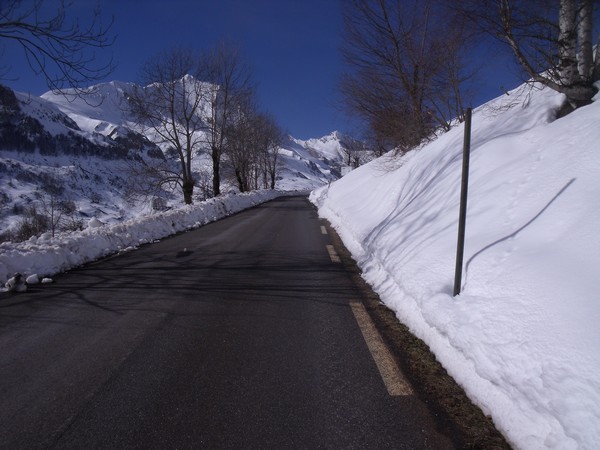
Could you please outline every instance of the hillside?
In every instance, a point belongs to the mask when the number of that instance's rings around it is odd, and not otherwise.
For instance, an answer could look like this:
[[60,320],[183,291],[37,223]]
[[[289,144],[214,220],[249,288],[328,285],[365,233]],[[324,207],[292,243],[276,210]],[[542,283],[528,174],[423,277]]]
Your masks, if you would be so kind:
[[[152,143],[128,112],[126,99],[134,84],[114,81],[90,87],[85,97],[59,95],[49,92],[39,97],[14,92],[0,85],[0,235],[8,236],[22,223],[24,214],[30,214],[34,207],[38,213],[47,211],[56,200],[68,203],[70,209],[69,226],[74,229],[83,228],[92,217],[107,223],[117,223],[143,215],[154,214],[152,198],[137,198],[131,195],[129,183],[132,163],[141,160],[161,160],[176,167],[176,162],[168,157],[168,152]],[[342,136],[333,132],[329,137],[323,138],[328,143],[320,145],[320,138],[308,149],[304,142],[290,137],[280,149],[280,166],[276,189],[309,191],[340,177],[344,163]],[[207,154],[199,154],[195,159],[193,167],[198,184],[196,190],[196,201],[201,201],[210,196],[211,161]],[[161,208],[175,207],[181,203],[179,192],[163,192],[164,201],[159,202]],[[226,177],[222,190],[229,193],[236,190],[234,180]],[[223,167],[227,175],[226,160]]]
[[319,206],[319,214],[331,221],[360,265],[364,276],[399,319],[428,344],[439,360],[517,449],[594,449],[600,447],[600,296],[596,281],[600,260],[600,203],[600,152],[600,100],[556,121],[554,116],[564,97],[540,86],[532,90],[522,87],[473,111],[472,148],[463,289],[459,296],[452,298],[459,203],[463,125],[457,127],[428,145],[399,159],[390,155],[377,159],[331,184],[313,191],[310,199]]

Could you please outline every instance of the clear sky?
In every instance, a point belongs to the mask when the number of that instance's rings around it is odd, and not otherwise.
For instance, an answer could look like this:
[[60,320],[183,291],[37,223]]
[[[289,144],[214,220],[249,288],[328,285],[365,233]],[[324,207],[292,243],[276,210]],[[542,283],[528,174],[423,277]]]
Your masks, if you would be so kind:
[[[106,52],[113,55],[117,68],[106,81],[115,80],[136,83],[141,65],[157,52],[180,45],[201,49],[208,49],[225,40],[239,46],[244,57],[253,67],[261,108],[274,115],[281,126],[295,137],[305,139],[324,136],[335,130],[352,133],[352,124],[342,110],[337,85],[343,66],[339,50],[341,42],[343,0],[75,0],[68,14],[80,17],[84,23],[93,7],[99,4],[105,18],[114,17],[113,31],[117,36],[116,43]],[[16,90],[40,95],[48,90],[43,79],[33,75],[14,49],[6,47],[2,60],[10,59],[12,68],[8,76],[19,78],[3,82]],[[513,75],[508,74],[508,83],[486,79],[474,101],[473,106],[501,94],[500,85],[511,89],[516,83]],[[489,72],[495,75],[508,72],[505,61],[496,61]]]

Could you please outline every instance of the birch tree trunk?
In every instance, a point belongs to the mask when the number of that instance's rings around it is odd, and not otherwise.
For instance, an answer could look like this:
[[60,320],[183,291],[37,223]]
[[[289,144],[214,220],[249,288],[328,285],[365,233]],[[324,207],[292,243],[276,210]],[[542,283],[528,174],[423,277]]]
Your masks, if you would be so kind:
[[576,83],[579,74],[577,64],[577,39],[576,28],[577,8],[575,0],[561,0],[559,14],[559,37],[558,41],[559,69],[560,83],[564,86],[570,86]]
[[581,0],[579,14],[578,34],[579,48],[578,67],[580,76],[584,82],[589,82],[591,78],[593,70],[593,48],[592,43],[593,23],[592,19],[593,11],[593,0]]
[[599,34],[595,54],[594,63],[594,67],[592,79],[594,81],[599,81],[600,79],[600,36]]

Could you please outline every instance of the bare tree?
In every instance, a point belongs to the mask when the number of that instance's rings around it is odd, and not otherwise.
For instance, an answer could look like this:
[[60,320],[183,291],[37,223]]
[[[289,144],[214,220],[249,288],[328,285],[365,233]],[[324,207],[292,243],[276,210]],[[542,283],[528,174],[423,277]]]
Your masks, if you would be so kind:
[[[1,0],[0,5],[0,39],[6,43],[12,42],[21,47],[24,52],[30,67],[35,73],[43,75],[50,89],[61,91],[67,88],[74,89],[77,94],[81,94],[86,86],[92,82],[102,80],[112,72],[114,66],[111,60],[99,62],[96,51],[111,46],[114,40],[110,34],[112,19],[105,25],[98,7],[92,11],[92,18],[88,25],[82,25],[78,19],[68,21],[66,12],[71,3],[60,0],[49,16],[45,14],[49,9],[48,3],[41,0],[26,1],[18,0]],[[10,66],[4,65],[2,76],[7,76],[10,70]]]
[[427,134],[423,126],[423,112],[414,115],[401,89],[393,82],[387,82],[377,73],[376,68],[371,69],[365,68],[351,75],[347,75],[342,79],[340,87],[345,103],[351,112],[365,120],[371,134],[389,150],[396,147],[406,150],[418,145]]
[[190,50],[180,48],[163,52],[147,62],[143,68],[142,75],[144,87],[135,89],[129,97],[129,105],[131,111],[154,142],[167,150],[167,155],[176,161],[177,170],[170,164],[163,162],[149,166],[147,171],[155,185],[164,186],[177,186],[181,189],[185,204],[192,204],[195,181],[192,168],[193,159],[202,151],[204,141],[205,121],[207,117],[206,105],[214,91],[214,87],[202,80],[207,77],[206,66],[203,59]]
[[341,90],[350,109],[363,118],[380,141],[389,140],[393,145],[408,149],[417,145],[438,127],[448,129],[453,118],[462,116],[463,100],[460,90],[465,79],[462,48],[466,35],[466,28],[457,20],[447,17],[433,0],[420,1],[386,0],[350,0],[344,4],[345,39],[342,51],[345,59],[352,71],[343,78],[341,85]]
[[179,168],[179,164],[173,164],[173,158],[177,158],[174,152],[166,152],[170,153],[170,157],[156,158],[148,159],[140,157],[131,159],[127,161],[125,171],[127,175],[125,191],[125,198],[132,202],[141,197],[146,200],[151,200],[153,204],[155,198],[163,198],[170,192],[181,188],[181,184],[178,181],[180,177]]
[[593,15],[595,0],[530,0],[526,2],[515,0],[465,0],[459,3],[455,2],[453,6],[479,28],[481,32],[490,34],[508,45],[527,78],[540,83],[566,95],[570,107],[575,108],[588,104],[597,91],[593,83],[600,78],[600,60],[597,56],[593,63]]
[[277,175],[279,168],[279,151],[284,139],[284,133],[272,116],[264,113],[260,113],[257,118],[256,125],[258,137],[260,169],[263,176],[263,188],[275,189]]
[[257,115],[253,97],[248,96],[237,100],[235,106],[232,110],[234,113],[229,117],[227,129],[225,131],[226,136],[225,143],[225,150],[230,164],[234,172],[235,178],[240,192],[246,192],[252,189],[253,171],[257,165],[258,157],[258,149]]
[[358,168],[362,164],[370,160],[369,156],[371,153],[369,151],[366,143],[362,141],[348,137],[345,137],[341,143],[341,149],[345,159],[344,162],[347,167]]
[[227,132],[226,145],[226,153],[229,163],[232,167],[239,190],[243,192],[255,189],[275,189],[279,164],[279,151],[284,138],[284,133],[271,115],[258,111],[252,97],[247,97],[236,107],[236,113],[231,118]]
[[65,211],[63,198],[61,198],[64,193],[64,184],[58,177],[51,175],[42,180],[41,191],[36,193],[41,202],[42,209],[42,213],[46,218],[47,224],[53,238],[62,221]]
[[262,188],[269,188],[274,189],[279,166],[279,151],[283,138],[283,133],[272,116],[261,112],[257,109],[253,96],[245,96],[236,103],[235,113],[231,116],[226,134],[225,148],[228,162],[232,167],[238,187],[241,192]]
[[212,161],[213,179],[213,195],[217,197],[220,193],[222,157],[225,151],[225,145],[226,133],[231,121],[242,98],[250,95],[254,88],[251,81],[251,70],[248,65],[244,63],[237,49],[229,45],[223,43],[211,51],[205,56],[208,67],[207,80],[216,86],[211,98],[210,116],[207,121],[207,137]]

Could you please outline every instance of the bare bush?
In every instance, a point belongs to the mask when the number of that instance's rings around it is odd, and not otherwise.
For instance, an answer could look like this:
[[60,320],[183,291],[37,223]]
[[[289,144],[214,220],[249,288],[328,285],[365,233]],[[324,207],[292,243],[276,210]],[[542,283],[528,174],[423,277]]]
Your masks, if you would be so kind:
[[200,201],[203,201],[209,198],[213,197],[212,171],[205,169],[201,169],[197,172],[196,177],[197,189],[198,187]]
[[32,237],[41,235],[48,230],[50,221],[48,217],[42,213],[33,205],[26,208],[22,216],[18,221],[16,229],[13,236],[15,241],[19,242],[27,240]]
[[152,200],[152,209],[155,211],[165,211],[167,208],[167,200],[163,197],[154,197]]

